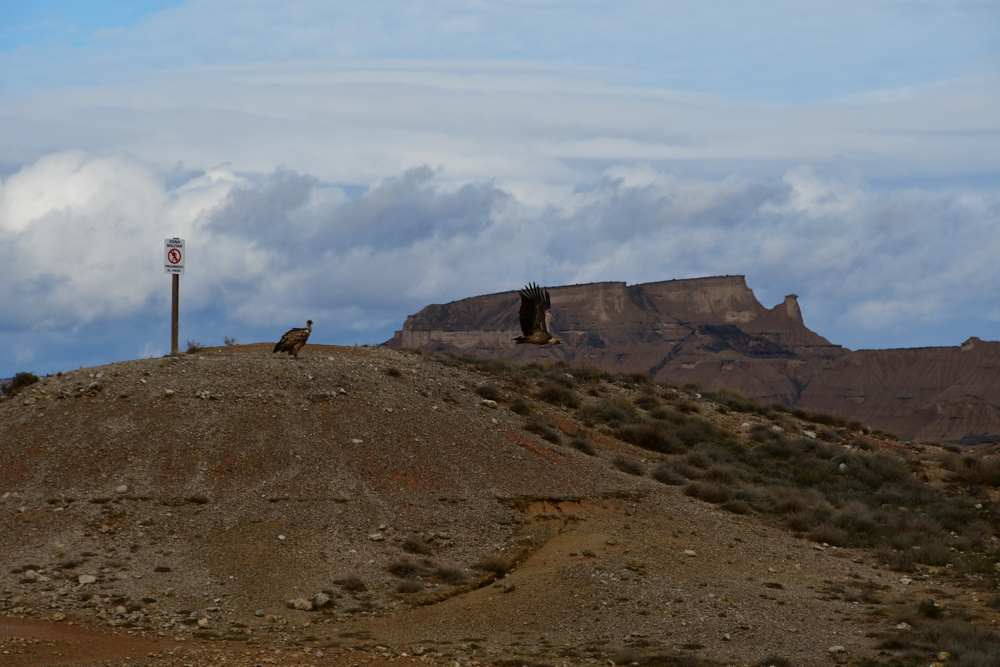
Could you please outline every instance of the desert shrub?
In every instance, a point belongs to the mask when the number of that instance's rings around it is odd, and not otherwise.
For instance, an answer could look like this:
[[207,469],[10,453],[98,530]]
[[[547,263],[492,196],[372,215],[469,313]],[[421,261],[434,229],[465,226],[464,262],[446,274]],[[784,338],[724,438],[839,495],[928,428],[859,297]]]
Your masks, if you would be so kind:
[[398,368],[390,366],[390,367],[386,368],[385,372],[388,376],[392,377],[397,378],[402,376],[402,372]]
[[649,411],[654,409],[660,405],[659,399],[653,394],[647,393],[642,393],[634,400],[634,404],[638,407],[644,410]]
[[961,456],[961,463],[954,472],[957,479],[967,484],[995,487],[1000,486],[1000,457],[996,456],[986,457],[979,457],[971,455]]
[[671,456],[659,467],[666,468],[687,479],[695,479],[700,478],[702,474],[702,470],[692,465],[687,462],[687,457]]
[[804,421],[831,426],[843,426],[847,422],[841,417],[830,414],[808,409],[803,409],[799,408],[791,411],[794,416]]
[[678,437],[671,431],[658,424],[652,423],[642,424],[625,424],[619,428],[618,433],[619,437],[627,442],[647,450],[664,453],[680,453],[686,449]]
[[671,466],[663,464],[659,466],[653,471],[651,475],[655,480],[668,485],[679,486],[684,484],[686,480],[684,476],[676,471]]
[[675,408],[679,411],[686,414],[691,414],[700,413],[700,406],[694,401],[685,398],[677,399],[674,404]]
[[828,442],[845,442],[848,438],[847,433],[844,429],[828,427],[819,428],[817,434],[819,438]]
[[575,431],[570,441],[570,446],[590,456],[595,456],[598,454],[598,450],[595,444],[588,439],[586,434],[580,431]]
[[475,392],[481,397],[488,400],[498,401],[502,399],[502,393],[499,388],[492,384],[485,383],[477,386]]
[[819,509],[828,507],[828,502],[822,493],[815,489],[790,487],[781,487],[774,489],[776,510],[783,514],[788,514],[800,512],[814,512]]
[[840,528],[850,533],[868,533],[876,528],[875,518],[869,507],[860,501],[847,501],[833,519],[835,525]]
[[683,458],[683,461],[690,466],[704,470],[708,468],[712,463],[711,458],[703,451],[699,449],[689,451]]
[[530,405],[522,399],[518,398],[513,401],[510,405],[510,410],[516,414],[524,416],[529,414],[531,411]]
[[574,365],[569,368],[569,373],[575,378],[583,382],[610,381],[612,378],[612,374],[594,365],[586,364],[581,365]]
[[815,442],[813,450],[818,457],[829,460],[845,455],[847,450],[839,444],[827,442]]
[[915,563],[913,557],[906,551],[895,550],[888,546],[879,546],[874,553],[877,561],[893,570],[903,572],[911,572],[915,571]]
[[460,585],[466,582],[466,576],[464,572],[458,568],[453,566],[440,566],[434,571],[434,576],[449,585]]
[[553,381],[549,380],[542,383],[536,395],[540,399],[556,405],[562,405],[572,408],[576,408],[580,405],[579,400],[576,394],[573,390]]
[[484,557],[473,566],[477,569],[491,573],[499,577],[506,575],[510,571],[512,566],[510,560],[498,555],[492,555]]
[[807,532],[812,528],[815,522],[815,516],[813,512],[805,511],[796,511],[785,515],[786,522],[790,529],[799,532]]
[[649,418],[657,422],[664,422],[660,425],[667,427],[668,425],[677,426],[684,424],[688,420],[687,416],[676,410],[670,407],[664,406],[658,406],[648,412]]
[[726,439],[734,439],[732,433],[708,420],[700,417],[691,417],[682,425],[675,430],[676,436],[689,447],[701,443],[708,443],[717,442]]
[[647,372],[633,372],[627,374],[624,376],[627,381],[633,384],[641,386],[651,384],[653,380],[652,376]]
[[928,598],[920,601],[917,605],[917,612],[926,618],[939,619],[943,616],[944,611],[941,606],[937,604],[933,598]]
[[733,495],[733,488],[720,484],[695,481],[686,485],[684,491],[686,495],[693,497],[712,503],[722,503],[731,499]]
[[432,547],[426,541],[415,536],[410,536],[403,540],[400,546],[403,550],[414,554],[429,555],[433,553]]
[[386,568],[388,572],[399,578],[414,578],[418,576],[425,576],[434,572],[434,563],[426,559],[417,562],[409,559],[401,559],[393,562]]
[[751,513],[752,509],[750,505],[745,500],[734,498],[723,502],[720,506],[721,508],[726,510],[735,514],[744,515]]
[[396,588],[396,592],[403,594],[411,594],[419,592],[424,589],[424,583],[411,579],[406,579],[398,584]]
[[224,336],[224,346],[233,346],[237,344],[237,339],[234,337]]
[[955,558],[949,547],[940,542],[930,542],[914,547],[912,556],[915,561],[922,564],[934,566],[943,566],[953,562]]
[[620,397],[609,397],[592,404],[585,405],[580,411],[580,416],[585,422],[594,423],[607,423],[613,426],[620,426],[625,424],[639,422],[641,418],[637,409],[630,401]]
[[645,474],[646,470],[642,462],[635,458],[624,455],[619,455],[614,458],[612,462],[619,470],[628,474],[640,476]]
[[39,382],[40,378],[33,373],[29,372],[18,372],[13,378],[9,386],[9,391],[11,395],[15,395],[25,388],[35,383]]
[[186,353],[190,354],[198,352],[205,349],[205,346],[201,343],[197,341],[193,340],[188,340],[186,344],[187,346]]
[[853,439],[852,445],[864,451],[873,451],[877,449],[877,447],[871,439],[863,435],[859,435]]
[[820,524],[812,529],[808,534],[808,538],[814,542],[828,544],[835,546],[846,546],[849,542],[849,537],[847,532],[835,526],[828,524]]
[[546,440],[557,444],[561,442],[561,438],[558,431],[554,425],[538,415],[532,415],[525,422],[524,428],[530,432],[536,433]]
[[885,451],[880,450],[865,456],[864,460],[868,467],[875,473],[884,480],[898,480],[908,478],[911,472],[908,462],[898,455]]
[[351,592],[362,592],[368,589],[363,580],[356,576],[352,575],[335,580],[334,583],[340,586],[345,590]]
[[739,472],[733,466],[724,464],[713,464],[705,472],[702,477],[704,481],[724,484],[732,486],[738,483],[741,477]]

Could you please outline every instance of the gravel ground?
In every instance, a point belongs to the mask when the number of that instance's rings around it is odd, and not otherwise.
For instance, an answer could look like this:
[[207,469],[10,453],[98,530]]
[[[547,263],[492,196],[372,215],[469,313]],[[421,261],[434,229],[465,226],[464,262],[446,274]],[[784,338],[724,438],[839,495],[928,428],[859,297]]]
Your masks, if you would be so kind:
[[[611,460],[624,453],[654,468],[659,457],[591,428],[597,457],[541,439],[509,407],[519,397],[567,433],[578,427],[574,413],[533,399],[532,387],[423,355],[383,348],[307,346],[297,359],[274,355],[264,344],[210,349],[194,355],[123,362],[49,377],[0,404],[4,441],[0,457],[0,665],[58,664],[201,665],[402,663],[545,665],[627,662],[652,654],[696,656],[724,664],[754,665],[767,656],[785,656],[795,665],[847,664],[877,654],[878,636],[894,626],[892,606],[936,595],[990,613],[944,569],[927,568],[906,576],[880,567],[868,552],[824,547],[796,537],[767,517],[733,514],[684,495],[679,488],[620,471]],[[738,432],[747,431],[747,416],[717,413],[705,402],[702,413]],[[635,397],[637,387],[594,381],[591,393]],[[485,401],[474,390],[485,382],[499,386],[499,401]],[[503,560],[514,567],[505,577],[494,572]],[[406,581],[391,571],[420,575]]]

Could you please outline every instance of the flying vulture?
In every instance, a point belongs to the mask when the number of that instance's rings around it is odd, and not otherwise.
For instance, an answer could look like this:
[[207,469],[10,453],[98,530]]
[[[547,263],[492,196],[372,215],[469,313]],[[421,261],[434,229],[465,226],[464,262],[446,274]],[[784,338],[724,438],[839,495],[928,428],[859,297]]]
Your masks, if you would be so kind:
[[293,328],[284,334],[281,339],[275,346],[273,352],[286,352],[292,355],[296,358],[299,352],[305,344],[311,332],[312,326],[312,320],[307,320],[307,324],[305,328]]
[[548,325],[551,320],[550,310],[551,306],[549,292],[540,288],[537,284],[529,284],[519,292],[521,297],[521,303],[519,314],[521,328],[524,335],[514,338],[516,344],[557,345],[562,343],[550,335]]

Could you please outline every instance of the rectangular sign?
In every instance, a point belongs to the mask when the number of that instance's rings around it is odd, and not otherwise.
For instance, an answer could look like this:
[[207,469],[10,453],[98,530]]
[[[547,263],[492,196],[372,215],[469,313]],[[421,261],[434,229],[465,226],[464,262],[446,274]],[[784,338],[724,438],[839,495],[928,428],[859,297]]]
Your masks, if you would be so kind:
[[165,262],[164,266],[166,274],[183,274],[185,262],[185,244],[184,240],[177,238],[165,239]]

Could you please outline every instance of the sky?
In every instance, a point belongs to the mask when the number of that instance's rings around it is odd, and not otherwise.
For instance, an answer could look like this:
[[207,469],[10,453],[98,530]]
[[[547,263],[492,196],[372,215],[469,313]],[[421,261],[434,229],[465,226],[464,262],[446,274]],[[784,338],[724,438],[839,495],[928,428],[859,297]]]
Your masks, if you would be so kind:
[[286,329],[314,320],[312,343],[347,344],[383,343],[423,306],[540,283],[547,286],[602,281],[645,282],[740,273],[766,308],[795,293],[808,328],[849,349],[958,345],[971,336],[1000,341],[1000,0],[490,0],[389,0],[367,3],[332,0],[87,0],[3,0],[0,14],[0,379],[22,371],[44,374],[170,352],[170,277],[163,272],[164,238],[184,238],[187,254],[180,282],[180,339],[208,345],[276,341]]

